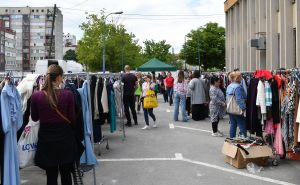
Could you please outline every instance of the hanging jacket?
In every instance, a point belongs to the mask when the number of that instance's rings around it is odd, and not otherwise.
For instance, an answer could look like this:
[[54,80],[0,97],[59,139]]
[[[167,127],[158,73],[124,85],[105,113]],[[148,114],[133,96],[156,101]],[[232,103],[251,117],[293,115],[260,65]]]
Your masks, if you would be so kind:
[[106,84],[106,80],[105,80],[102,93],[101,101],[103,109],[103,113],[108,113],[109,111],[108,98],[108,94]]
[[1,105],[2,125],[3,131],[5,135],[4,150],[4,170],[3,185],[20,185],[19,161],[18,153],[17,148],[17,130],[20,129],[23,123],[23,119],[21,103],[21,98],[19,93],[14,85],[6,84],[2,90],[1,97]]
[[256,105],[260,107],[261,111],[262,114],[266,114],[267,113],[266,110],[266,99],[265,88],[263,82],[260,80],[257,87],[257,94]]
[[82,107],[84,124],[84,141],[83,143],[85,147],[85,150],[82,155],[80,160],[80,164],[84,165],[88,165],[88,166],[97,164],[97,160],[93,150],[92,143],[90,139],[91,138],[92,130],[91,125],[92,123],[91,112],[88,99],[89,98],[89,85],[88,81],[85,81],[83,84],[82,88],[78,89],[78,91],[80,94],[82,103]]
[[274,79],[273,79],[271,83],[272,99],[272,115],[274,124],[279,123],[280,123],[281,118],[280,117],[280,111],[279,100],[280,102],[279,98],[278,83],[278,81]]

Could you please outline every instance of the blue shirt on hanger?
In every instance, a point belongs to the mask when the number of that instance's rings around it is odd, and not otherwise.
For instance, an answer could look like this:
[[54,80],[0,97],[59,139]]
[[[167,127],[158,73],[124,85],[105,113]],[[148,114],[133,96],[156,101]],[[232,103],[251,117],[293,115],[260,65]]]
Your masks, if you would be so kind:
[[88,98],[91,98],[87,95],[89,95],[89,88],[90,86],[87,80],[83,84],[82,88],[79,88],[78,91],[80,93],[82,104],[83,117],[84,125],[84,139],[83,144],[85,147],[85,149],[81,157],[80,162],[81,164],[88,165],[94,165],[98,164],[96,157],[93,150],[91,139],[90,140],[92,133],[91,128],[92,120],[91,116],[91,112],[89,104]]
[[13,85],[6,84],[2,90],[1,95],[1,107],[2,125],[5,139],[4,148],[4,169],[3,185],[20,185],[19,161],[19,158],[17,148],[17,132],[21,127],[23,123],[23,118],[21,104],[21,100],[20,95],[15,86]]

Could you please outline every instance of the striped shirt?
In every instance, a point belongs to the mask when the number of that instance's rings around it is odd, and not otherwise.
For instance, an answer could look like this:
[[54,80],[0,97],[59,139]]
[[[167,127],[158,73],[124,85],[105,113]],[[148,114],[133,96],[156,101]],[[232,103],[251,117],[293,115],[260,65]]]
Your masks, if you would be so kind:
[[272,106],[272,93],[270,85],[268,81],[265,81],[265,88],[266,102],[266,106],[270,106],[268,107]]

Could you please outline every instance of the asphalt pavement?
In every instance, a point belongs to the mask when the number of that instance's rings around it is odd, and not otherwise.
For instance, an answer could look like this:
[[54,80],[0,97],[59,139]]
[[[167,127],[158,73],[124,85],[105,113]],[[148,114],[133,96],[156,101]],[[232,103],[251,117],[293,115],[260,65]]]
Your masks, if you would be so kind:
[[[130,128],[126,128],[126,138],[124,139],[120,130],[114,133],[110,133],[108,125],[103,127],[103,133],[109,141],[109,151],[104,144],[94,146],[97,154],[101,151],[101,156],[97,156],[99,160],[99,166],[95,167],[96,185],[197,185],[201,184],[206,185],[263,185],[280,184],[285,185],[300,184],[300,161],[281,160],[279,166],[275,167],[271,165],[264,167],[263,171],[255,174],[251,174],[245,169],[237,169],[224,162],[224,157],[221,151],[224,140],[229,134],[229,129],[228,118],[224,118],[219,125],[219,129],[225,133],[224,137],[211,137],[211,124],[209,118],[203,121],[175,122],[172,119],[174,108],[162,102],[161,94],[159,97],[159,107],[154,110],[157,120],[157,128],[152,128],[148,130],[141,130],[145,123],[142,111],[138,115],[139,125]],[[39,185],[46,184],[46,177],[44,171],[36,167],[29,167],[21,171],[22,184],[35,185]],[[84,173],[84,185],[94,185],[94,176],[93,171]]]

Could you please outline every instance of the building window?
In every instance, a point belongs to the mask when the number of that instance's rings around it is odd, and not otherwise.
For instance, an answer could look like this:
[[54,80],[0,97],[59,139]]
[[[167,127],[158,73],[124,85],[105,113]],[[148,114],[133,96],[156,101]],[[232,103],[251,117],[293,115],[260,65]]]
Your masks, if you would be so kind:
[[32,12],[34,12],[34,9],[32,9]]
[[8,9],[6,9],[5,12],[8,12]]
[[39,12],[38,8],[36,11],[37,12]]
[[44,9],[42,9],[41,12],[44,12]]
[[18,10],[19,14],[21,11],[22,10]]

